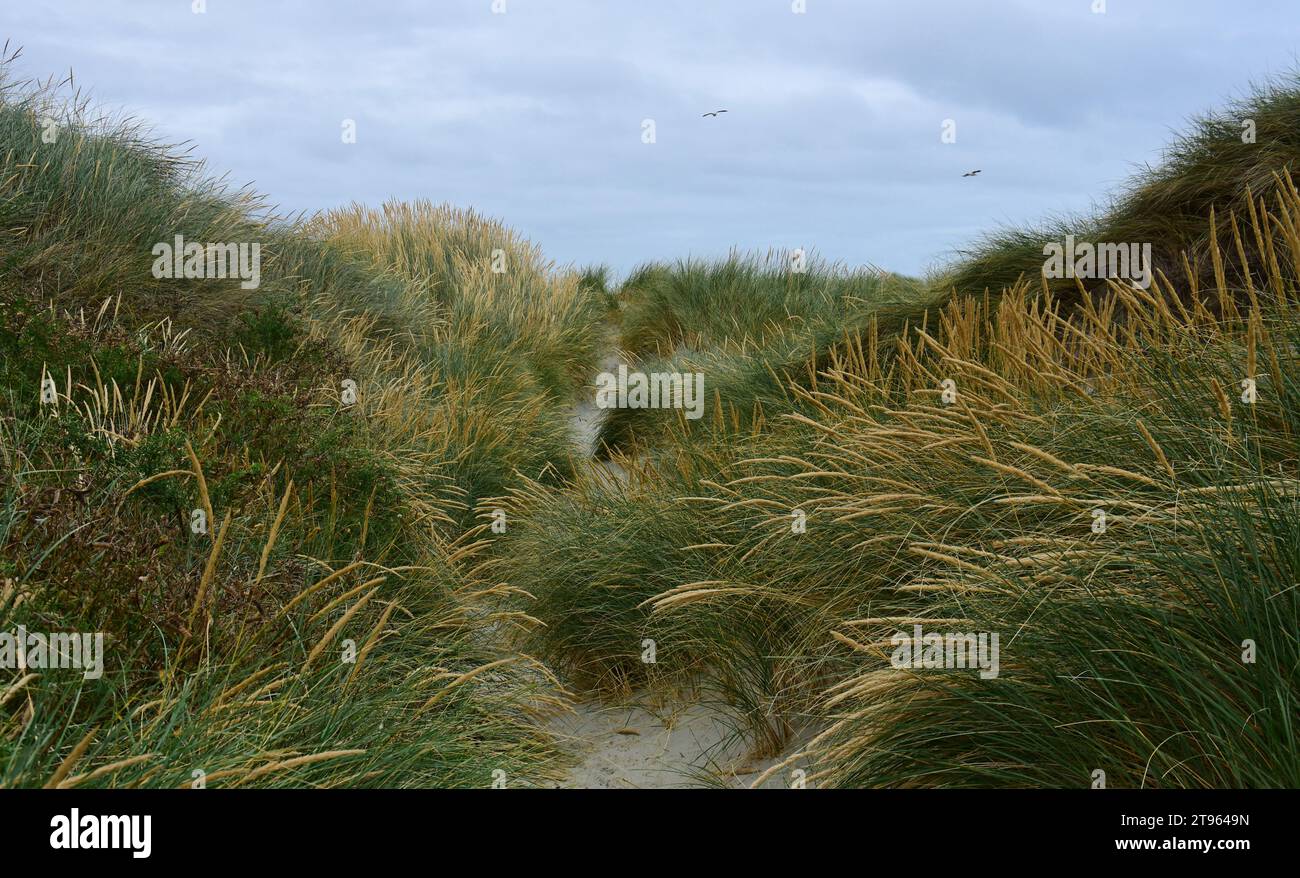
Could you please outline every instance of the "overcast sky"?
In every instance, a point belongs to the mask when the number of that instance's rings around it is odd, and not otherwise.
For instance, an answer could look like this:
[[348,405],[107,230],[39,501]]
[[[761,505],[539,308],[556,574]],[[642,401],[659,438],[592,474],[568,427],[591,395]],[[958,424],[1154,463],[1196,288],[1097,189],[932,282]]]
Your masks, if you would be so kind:
[[[620,272],[649,259],[721,255],[731,248],[808,247],[834,259],[915,274],[938,264],[984,230],[1089,206],[1158,154],[1189,115],[1212,108],[1256,81],[1295,69],[1300,33],[1298,0],[1106,0],[1104,15],[1088,0],[807,0],[798,15],[787,0],[496,0],[432,0],[206,0],[206,13],[193,14],[191,0],[0,0],[0,39],[25,47],[16,74],[34,78],[71,71],[99,102],[147,120],[163,140],[192,140],[213,171],[254,186],[284,210],[297,212],[392,198],[446,201],[497,216],[539,243],[558,263],[608,263]],[[356,144],[341,142],[344,119],[356,120]],[[947,118],[956,122],[956,143],[940,139]],[[654,143],[644,143],[644,120],[654,120]]]

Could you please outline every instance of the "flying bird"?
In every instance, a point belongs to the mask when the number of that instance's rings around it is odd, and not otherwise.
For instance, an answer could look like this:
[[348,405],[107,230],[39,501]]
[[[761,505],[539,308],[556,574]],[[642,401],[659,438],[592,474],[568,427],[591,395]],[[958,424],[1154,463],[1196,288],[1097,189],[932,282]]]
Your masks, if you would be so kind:
[[719,114],[728,112],[727,108],[705,113],[702,117],[717,117]]
[[964,177],[973,177],[979,175],[983,170],[976,170],[969,172],[962,175]]

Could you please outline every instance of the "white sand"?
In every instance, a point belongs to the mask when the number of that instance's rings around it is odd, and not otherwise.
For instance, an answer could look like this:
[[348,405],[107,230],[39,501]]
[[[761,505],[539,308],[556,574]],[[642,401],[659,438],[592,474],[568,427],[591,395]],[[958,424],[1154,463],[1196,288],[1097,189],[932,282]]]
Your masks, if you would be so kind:
[[[552,730],[563,743],[573,748],[579,760],[562,786],[568,788],[601,789],[710,787],[747,788],[770,767],[783,761],[789,754],[772,759],[757,761],[749,759],[750,744],[738,736],[733,725],[721,710],[702,703],[658,707],[639,699],[618,705],[578,704],[574,713],[553,721]],[[762,784],[760,788],[784,788],[790,785],[796,764],[776,772]]]

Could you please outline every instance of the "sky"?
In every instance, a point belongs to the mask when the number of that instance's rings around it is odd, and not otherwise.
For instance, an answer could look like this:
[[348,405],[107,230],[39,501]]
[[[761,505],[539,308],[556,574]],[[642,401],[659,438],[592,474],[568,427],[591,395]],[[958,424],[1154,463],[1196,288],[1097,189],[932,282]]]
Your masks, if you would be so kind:
[[[24,49],[11,78],[72,75],[99,105],[142,119],[162,141],[192,143],[214,174],[252,185],[282,211],[294,213],[392,199],[446,202],[498,217],[534,241],[559,265],[607,264],[619,275],[646,261],[803,247],[833,260],[917,275],[940,266],[983,233],[1061,213],[1088,210],[1159,154],[1192,115],[1213,109],[1257,83],[1298,69],[1300,9],[1289,0],[616,0],[0,0],[0,38]],[[344,142],[344,120],[355,122],[355,142]]]

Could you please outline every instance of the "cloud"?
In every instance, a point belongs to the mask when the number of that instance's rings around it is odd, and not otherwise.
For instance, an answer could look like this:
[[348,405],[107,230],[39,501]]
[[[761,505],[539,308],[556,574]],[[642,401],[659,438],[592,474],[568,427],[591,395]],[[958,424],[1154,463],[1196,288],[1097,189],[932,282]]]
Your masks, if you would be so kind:
[[[167,141],[193,140],[213,170],[255,185],[283,209],[297,211],[397,197],[447,201],[499,215],[563,262],[607,262],[624,271],[644,259],[719,254],[738,247],[811,246],[832,258],[916,273],[999,222],[1029,222],[1047,212],[1084,209],[1138,162],[1151,160],[1188,114],[1212,107],[1253,79],[1295,64],[1285,2],[1226,4],[1209,0],[1109,0],[1106,15],[1093,15],[1090,1],[973,3],[963,0],[896,3],[808,0],[806,14],[793,14],[789,0],[666,0],[652,4],[506,0],[506,15],[493,15],[491,0],[383,3],[208,0],[206,14],[194,15],[185,0],[69,0],[20,4],[6,10],[6,37],[26,47],[20,70],[33,78],[73,70],[99,101],[146,118]],[[940,125],[951,117],[959,128],[955,145],[940,142]],[[341,143],[342,120],[356,120],[357,144]],[[655,120],[656,143],[641,142],[644,119]],[[713,120],[699,115],[720,106],[732,112]],[[976,180],[959,176],[977,166],[986,172]]]

